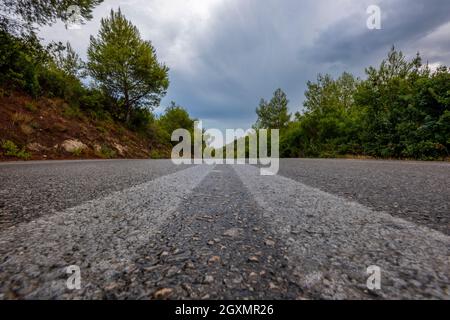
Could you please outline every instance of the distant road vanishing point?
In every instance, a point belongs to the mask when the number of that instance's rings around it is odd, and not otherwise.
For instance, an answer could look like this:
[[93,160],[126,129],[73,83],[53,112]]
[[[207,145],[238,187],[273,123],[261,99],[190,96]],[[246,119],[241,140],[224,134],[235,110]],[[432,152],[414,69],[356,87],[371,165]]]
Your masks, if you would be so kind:
[[[176,166],[169,160],[56,161],[0,164],[0,299],[302,299],[450,299],[450,163],[433,162],[281,159],[279,175],[261,176],[257,167],[249,165],[216,165]],[[80,289],[68,288],[68,266],[79,266]],[[379,267],[380,288],[369,288],[370,266]]]

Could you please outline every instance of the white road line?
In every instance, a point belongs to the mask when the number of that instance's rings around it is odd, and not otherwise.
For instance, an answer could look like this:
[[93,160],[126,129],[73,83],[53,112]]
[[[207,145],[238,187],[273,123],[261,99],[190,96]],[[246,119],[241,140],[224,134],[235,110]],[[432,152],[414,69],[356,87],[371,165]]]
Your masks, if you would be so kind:
[[[0,298],[9,298],[12,289],[29,298],[61,298],[77,296],[82,297],[91,296],[100,288],[107,286],[114,275],[123,271],[134,257],[136,249],[146,244],[150,236],[156,232],[161,224],[168,221],[176,212],[176,208],[183,200],[202,180],[211,170],[212,166],[201,165],[189,168],[122,191],[113,193],[105,197],[90,201],[53,215],[44,217],[3,230],[0,236],[0,276]],[[81,269],[81,279],[82,290],[70,294],[66,287],[67,276],[64,269],[70,265],[78,265]]]
[[367,267],[374,265],[381,267],[381,290],[375,290],[376,295],[385,298],[426,298],[449,299],[450,259],[450,237],[439,232],[392,216],[386,213],[374,211],[357,203],[338,197],[281,176],[260,176],[258,168],[247,165],[234,165],[236,172],[262,209],[267,222],[277,234],[285,239],[290,255],[289,259],[296,269],[296,278],[291,280],[296,282],[314,297],[335,299],[370,298],[366,284],[368,276]]

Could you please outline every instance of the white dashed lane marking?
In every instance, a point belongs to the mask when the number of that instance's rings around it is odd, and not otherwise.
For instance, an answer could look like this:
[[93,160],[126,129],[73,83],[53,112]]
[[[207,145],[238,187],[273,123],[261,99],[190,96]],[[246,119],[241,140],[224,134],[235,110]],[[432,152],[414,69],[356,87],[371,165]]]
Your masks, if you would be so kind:
[[426,298],[449,299],[450,264],[449,259],[450,238],[442,233],[392,216],[386,213],[374,211],[362,205],[344,199],[281,176],[261,176],[258,168],[247,165],[235,165],[234,169],[264,212],[265,221],[273,228],[274,232],[283,237],[290,248],[291,256],[291,263],[296,264],[297,278],[293,280],[308,291],[324,298],[339,299],[368,297],[366,283],[368,277],[366,273],[368,266],[375,265],[381,268],[381,289],[372,294],[385,298]]

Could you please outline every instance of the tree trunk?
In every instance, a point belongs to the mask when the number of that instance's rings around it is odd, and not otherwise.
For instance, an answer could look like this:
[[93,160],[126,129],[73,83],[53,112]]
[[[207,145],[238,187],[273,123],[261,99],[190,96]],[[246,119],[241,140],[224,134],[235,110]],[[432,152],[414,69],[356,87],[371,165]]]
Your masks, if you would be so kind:
[[128,124],[130,123],[131,113],[131,106],[129,100],[128,92],[129,91],[125,90],[125,99],[126,117],[126,124]]
[[129,124],[130,123],[131,113],[131,109],[129,103],[126,103],[126,124]]

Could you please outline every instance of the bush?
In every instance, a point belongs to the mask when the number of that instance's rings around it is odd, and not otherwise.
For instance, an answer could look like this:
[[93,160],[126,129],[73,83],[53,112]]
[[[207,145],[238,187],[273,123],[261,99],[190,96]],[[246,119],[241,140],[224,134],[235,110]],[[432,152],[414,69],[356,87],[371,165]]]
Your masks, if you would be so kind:
[[84,116],[78,107],[74,107],[67,104],[64,104],[63,107],[63,115],[67,118],[76,118],[80,119]]
[[163,159],[165,158],[163,154],[159,151],[154,149],[150,151],[150,159]]
[[100,125],[97,125],[96,128],[100,133],[104,134],[108,133],[108,129]]
[[423,160],[431,160],[436,159],[442,157],[445,152],[445,146],[439,143],[434,142],[430,141],[421,141],[420,143],[407,145],[403,152],[403,156],[409,158],[413,158]]
[[65,72],[57,67],[48,49],[43,47],[35,36],[29,36],[25,38],[17,38],[0,30],[0,84],[10,86],[16,89],[23,89],[34,97],[45,95],[51,97],[60,97],[78,106],[79,99],[84,95],[86,90],[78,78]]
[[17,38],[0,30],[0,83],[8,85],[19,89],[23,89],[33,96],[37,96],[41,93],[38,78],[44,64],[49,60],[49,56],[45,50],[40,44],[36,36],[31,36],[21,39]]
[[139,132],[144,133],[148,130],[150,126],[154,121],[154,116],[149,110],[142,108],[138,108],[140,109],[135,109],[131,115],[129,127],[132,130]]
[[5,140],[7,141],[2,142],[1,146],[4,151],[6,156],[10,156],[19,158],[24,160],[28,160],[31,156],[30,154],[23,149],[19,149],[15,143],[9,140]]
[[67,75],[64,71],[60,70],[52,65],[46,68],[43,68],[38,77],[39,84],[44,94],[50,97],[59,97],[67,101],[72,105],[79,106],[81,98],[86,94],[86,90],[83,86],[80,80],[71,75]]
[[111,103],[108,98],[106,98],[104,94],[100,91],[95,89],[89,89],[85,91],[85,92],[80,98],[80,107],[85,110],[99,111],[103,111],[109,107]]
[[103,158],[109,159],[114,158],[116,157],[117,153],[117,152],[108,146],[106,145],[102,145],[99,156]]
[[15,144],[15,143],[9,140],[7,140],[2,143],[2,148],[5,152],[5,154],[9,156],[14,155],[19,151],[18,147]]
[[165,113],[160,117],[158,122],[162,129],[166,131],[169,137],[169,142],[172,134],[174,130],[182,128],[182,129],[186,129],[192,132],[194,129],[194,123],[195,119],[190,118],[189,114],[186,109],[182,107],[177,105],[172,101],[170,106],[166,108]]
[[83,153],[84,149],[82,148],[77,148],[73,150],[72,153],[73,155],[78,157],[79,156]]

